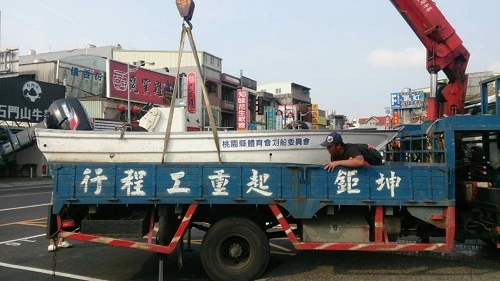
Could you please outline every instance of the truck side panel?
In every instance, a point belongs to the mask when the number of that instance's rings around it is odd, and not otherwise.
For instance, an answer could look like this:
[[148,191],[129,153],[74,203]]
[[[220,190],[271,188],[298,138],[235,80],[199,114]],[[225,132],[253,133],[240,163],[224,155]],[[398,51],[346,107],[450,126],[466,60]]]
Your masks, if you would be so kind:
[[454,198],[448,198],[448,171],[444,164],[413,165],[409,163],[402,165],[375,166],[356,169],[338,168],[329,174],[319,165],[294,165],[258,163],[254,164],[183,164],[179,165],[171,164],[56,164],[53,169],[56,179],[54,183],[54,212],[58,212],[64,204],[189,204],[196,202],[203,204],[280,204],[296,218],[311,218],[318,210],[327,205],[373,205],[396,206],[453,206],[455,202]]

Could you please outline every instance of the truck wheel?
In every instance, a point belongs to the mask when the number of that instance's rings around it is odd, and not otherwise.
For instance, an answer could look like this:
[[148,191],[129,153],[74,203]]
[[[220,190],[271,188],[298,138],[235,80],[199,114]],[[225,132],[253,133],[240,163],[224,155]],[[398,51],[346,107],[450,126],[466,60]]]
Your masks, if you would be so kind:
[[204,237],[201,245],[200,254],[203,266],[207,274],[214,280],[254,280],[262,275],[267,267],[270,253],[269,242],[263,230],[255,223],[248,219],[240,217],[231,217],[220,220],[210,227]]

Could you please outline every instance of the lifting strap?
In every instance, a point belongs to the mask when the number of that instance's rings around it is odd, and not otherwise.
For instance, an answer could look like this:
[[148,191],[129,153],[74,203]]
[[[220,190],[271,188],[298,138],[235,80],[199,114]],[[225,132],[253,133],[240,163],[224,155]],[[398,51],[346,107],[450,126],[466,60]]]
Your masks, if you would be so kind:
[[165,133],[164,144],[161,163],[163,164],[165,161],[165,155],[168,148],[170,137],[172,123],[175,106],[175,100],[177,93],[180,68],[181,60],[184,47],[184,37],[187,33],[189,39],[192,51],[197,67],[199,73],[202,79],[202,90],[205,103],[206,106],[211,128],[214,138],[215,143],[217,150],[219,163],[222,163],[221,158],[220,151],[220,147],[217,129],[216,128],[211,106],[209,101],[205,84],[204,74],[202,73],[198,55],[191,30],[192,26],[190,22],[188,22],[188,28],[183,24],[182,29],[179,49],[178,53],[178,57],[176,77],[170,108],[166,132]]

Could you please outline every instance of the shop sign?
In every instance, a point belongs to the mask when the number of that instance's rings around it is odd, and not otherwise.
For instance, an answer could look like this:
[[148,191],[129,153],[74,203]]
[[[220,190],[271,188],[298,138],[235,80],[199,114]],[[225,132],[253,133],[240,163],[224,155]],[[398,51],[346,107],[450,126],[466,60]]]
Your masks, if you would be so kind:
[[196,111],[196,73],[194,72],[189,72],[188,76],[187,77],[188,81],[187,86],[187,111],[190,113],[195,113]]
[[248,97],[248,91],[244,90],[237,90],[237,99],[236,97],[237,102],[236,107],[237,129],[238,131],[247,129],[247,125]]

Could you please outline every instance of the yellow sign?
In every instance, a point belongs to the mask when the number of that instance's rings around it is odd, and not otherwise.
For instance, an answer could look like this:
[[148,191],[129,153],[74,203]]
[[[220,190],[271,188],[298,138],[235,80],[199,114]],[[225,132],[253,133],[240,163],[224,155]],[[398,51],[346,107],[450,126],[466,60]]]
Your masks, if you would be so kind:
[[322,116],[319,116],[317,119],[317,124],[320,125],[325,125],[326,127],[327,123],[327,118]]
[[312,124],[318,124],[319,113],[318,110],[318,104],[312,104],[311,110],[312,109],[311,115],[312,119]]

